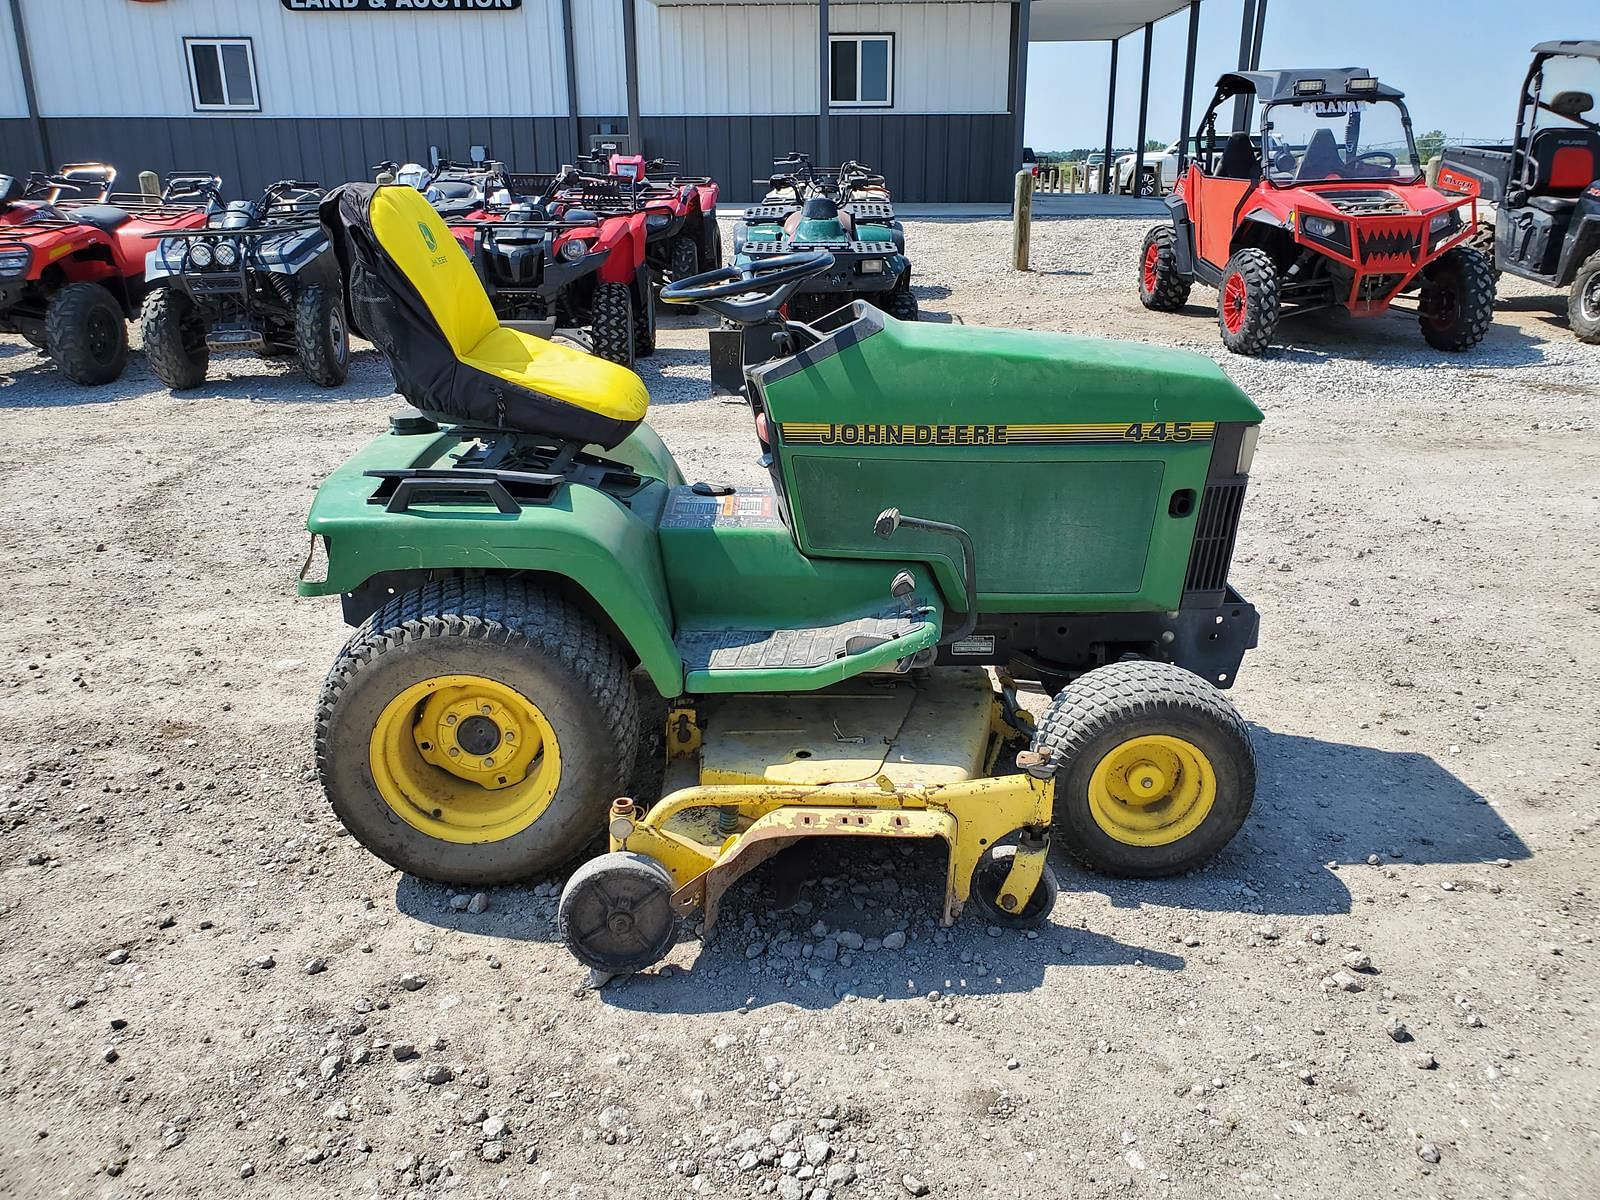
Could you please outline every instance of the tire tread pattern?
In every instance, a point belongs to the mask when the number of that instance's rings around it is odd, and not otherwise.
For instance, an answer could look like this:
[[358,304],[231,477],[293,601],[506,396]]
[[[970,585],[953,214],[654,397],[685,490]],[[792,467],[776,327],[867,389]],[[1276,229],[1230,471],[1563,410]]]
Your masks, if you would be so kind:
[[[1176,234],[1171,224],[1154,227],[1146,236],[1138,263],[1140,300],[1147,309],[1164,312],[1179,312],[1189,300],[1193,281],[1177,272],[1175,252]],[[1159,246],[1156,268],[1156,289],[1152,292],[1145,292],[1143,275],[1144,259],[1152,242]]]
[[630,368],[634,366],[635,358],[632,294],[627,284],[614,282],[600,283],[595,289],[591,319],[592,338],[597,356]]
[[1247,247],[1233,253],[1223,271],[1223,284],[1236,271],[1244,278],[1247,298],[1244,324],[1237,334],[1230,333],[1224,324],[1221,292],[1218,301],[1218,322],[1224,344],[1232,352],[1248,356],[1259,355],[1267,349],[1274,337],[1281,313],[1280,285],[1276,266],[1267,251],[1254,247]]
[[1439,268],[1457,272],[1458,312],[1456,320],[1449,329],[1431,328],[1426,318],[1418,318],[1424,338],[1431,347],[1449,352],[1460,352],[1470,349],[1483,340],[1492,324],[1496,286],[1492,262],[1483,252],[1470,246],[1459,246],[1442,256],[1423,274],[1423,292],[1427,291],[1429,272]]
[[209,366],[209,351],[202,335],[198,349],[191,353],[185,346],[185,325],[191,322],[204,323],[188,296],[172,287],[158,287],[145,298],[141,314],[141,334],[145,356],[160,381],[172,391],[191,390],[205,382]]

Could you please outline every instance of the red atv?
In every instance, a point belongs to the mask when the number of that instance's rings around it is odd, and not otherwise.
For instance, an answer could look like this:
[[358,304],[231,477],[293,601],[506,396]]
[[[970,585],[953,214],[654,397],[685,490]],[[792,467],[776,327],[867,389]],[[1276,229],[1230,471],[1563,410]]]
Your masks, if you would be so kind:
[[[588,159],[600,174],[584,177],[577,193],[577,202],[602,212],[644,211],[648,235],[647,260],[656,289],[666,280],[680,280],[721,266],[722,246],[716,211],[720,186],[708,177],[689,177],[667,173],[679,169],[680,163],[601,150]],[[693,311],[692,306],[679,306],[683,312]]]
[[212,176],[174,176],[158,202],[138,195],[119,197],[109,193],[114,172],[102,167],[103,177],[84,180],[88,168],[80,165],[53,176],[34,176],[27,188],[12,177],[0,176],[0,331],[19,334],[48,354],[68,378],[84,386],[108,383],[122,375],[128,357],[127,320],[136,317],[147,288],[146,269],[151,233],[202,226],[217,205],[221,181]]
[[[1364,69],[1245,71],[1223,75],[1201,126],[1199,159],[1179,162],[1177,187],[1167,202],[1173,218],[1146,235],[1140,263],[1140,299],[1148,309],[1171,312],[1183,308],[1195,279],[1221,290],[1218,318],[1222,342],[1234,353],[1258,355],[1271,343],[1281,315],[1340,306],[1359,317],[1382,314],[1400,294],[1417,291],[1420,329],[1427,342],[1438,349],[1463,352],[1483,339],[1493,318],[1494,274],[1487,257],[1467,245],[1477,223],[1474,200],[1443,194],[1426,184],[1401,92],[1381,84]],[[1233,132],[1218,150],[1217,109],[1237,96],[1257,97],[1262,105],[1259,143],[1246,132]]]
[[545,322],[564,328],[589,328],[593,353],[629,367],[655,351],[655,308],[646,259],[646,212],[631,212],[605,217],[572,203],[562,194],[580,183],[578,173],[570,168],[554,175],[500,174],[486,183],[483,205],[460,217],[446,216],[447,222],[476,267],[498,315],[507,320]]

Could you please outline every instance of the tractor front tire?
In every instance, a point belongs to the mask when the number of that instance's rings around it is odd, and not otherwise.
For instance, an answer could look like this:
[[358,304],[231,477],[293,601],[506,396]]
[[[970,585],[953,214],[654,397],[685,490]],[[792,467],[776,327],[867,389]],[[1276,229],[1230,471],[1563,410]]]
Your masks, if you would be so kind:
[[1419,327],[1429,346],[1448,352],[1463,352],[1482,342],[1492,322],[1495,299],[1495,280],[1490,259],[1480,251],[1464,245],[1448,252],[1424,269],[1419,297]]
[[1572,283],[1568,303],[1569,325],[1574,335],[1582,342],[1600,345],[1600,251],[1597,251],[1581,264]]
[[348,377],[350,347],[343,297],[338,291],[328,290],[319,285],[310,285],[298,298],[295,314],[295,336],[297,357],[303,371],[313,383],[328,388],[341,386]]
[[653,355],[657,348],[657,301],[653,289],[646,289],[643,303],[635,306],[633,315],[634,323],[634,349],[636,357],[643,358]]
[[1144,307],[1153,311],[1172,312],[1180,311],[1188,301],[1193,279],[1178,272],[1176,260],[1176,231],[1170,223],[1152,228],[1146,235],[1141,252],[1139,296]]
[[[700,273],[700,253],[695,238],[684,235],[676,238],[672,244],[668,277],[671,282],[680,282]],[[683,313],[692,314],[698,311],[698,305],[688,304],[675,306]]]
[[1268,252],[1257,248],[1244,248],[1234,253],[1224,268],[1218,303],[1218,324],[1223,343],[1233,353],[1250,356],[1259,355],[1269,346],[1275,334],[1281,313],[1280,288],[1276,267]]
[[119,378],[125,369],[128,356],[128,342],[125,315],[119,301],[104,287],[94,282],[76,282],[64,286],[49,299],[46,312],[46,340],[50,354],[63,374],[75,383],[87,386],[103,385]]
[[1153,878],[1177,874],[1201,865],[1222,850],[1242,826],[1253,804],[1256,778],[1255,758],[1247,727],[1231,704],[1204,679],[1175,665],[1143,660],[1113,663],[1081,675],[1057,695],[1039,721],[1032,748],[1055,767],[1055,815],[1068,851],[1091,869],[1112,875]]
[[597,356],[630,368],[635,365],[635,330],[632,293],[627,283],[613,283],[597,284],[593,300],[591,320],[592,339]]
[[209,363],[205,322],[188,294],[173,287],[158,287],[144,299],[141,314],[141,336],[146,357],[159,380],[173,392],[199,387],[206,379]]
[[489,577],[438,581],[394,598],[359,629],[336,660],[323,686],[315,718],[315,754],[321,781],[340,821],[361,844],[390,865],[419,877],[463,885],[491,885],[529,878],[575,858],[601,834],[609,804],[628,786],[639,734],[639,708],[628,665],[616,644],[586,613],[561,596],[530,585]]

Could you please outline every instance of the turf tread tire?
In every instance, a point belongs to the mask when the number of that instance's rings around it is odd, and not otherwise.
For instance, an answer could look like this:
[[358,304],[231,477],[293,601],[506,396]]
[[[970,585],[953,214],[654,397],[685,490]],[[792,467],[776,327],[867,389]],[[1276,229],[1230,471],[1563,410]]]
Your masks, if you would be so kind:
[[1492,262],[1484,253],[1469,246],[1460,246],[1444,254],[1424,271],[1419,306],[1425,310],[1428,306],[1427,294],[1430,288],[1430,277],[1437,273],[1456,274],[1457,306],[1455,319],[1445,326],[1435,325],[1427,315],[1419,315],[1419,326],[1426,342],[1435,349],[1456,353],[1471,349],[1482,341],[1492,324],[1495,299],[1495,280]]
[[1244,281],[1246,302],[1243,324],[1237,332],[1231,332],[1226,325],[1223,293],[1219,290],[1218,325],[1223,343],[1231,352],[1253,357],[1264,352],[1272,342],[1281,316],[1280,284],[1275,263],[1266,251],[1255,247],[1246,247],[1235,252],[1224,267],[1222,284],[1225,290],[1228,279],[1237,272]]
[[[208,376],[209,358],[204,321],[188,294],[171,287],[158,287],[145,298],[141,311],[141,336],[145,355],[158,379],[171,391],[182,391],[199,387]],[[199,339],[191,338],[196,331]]]
[[[86,386],[104,385],[118,379],[125,369],[129,351],[125,315],[119,302],[104,286],[93,282],[76,282],[67,285],[51,296],[46,309],[46,342],[57,367],[73,382]],[[96,308],[115,321],[116,339],[110,357],[97,359],[88,343],[87,328],[90,319]]]
[[[1181,311],[1187,303],[1192,289],[1192,279],[1179,273],[1176,264],[1176,232],[1171,223],[1154,227],[1147,233],[1140,254],[1139,294],[1142,305],[1151,311],[1174,312]],[[1144,265],[1152,244],[1158,247],[1154,271],[1156,287],[1148,291],[1145,285]]]
[[[304,373],[314,383],[324,388],[340,387],[348,378],[349,356],[349,334],[343,323],[342,307],[344,303],[342,293],[311,284],[297,298],[295,309],[295,335],[296,355]],[[337,340],[329,334],[335,318],[339,319],[343,336]]]
[[[613,638],[578,606],[557,593],[522,582],[489,577],[451,577],[396,596],[364,622],[344,646],[324,681],[315,714],[315,755],[318,774],[339,820],[365,847],[397,869],[442,882],[489,885],[524,879],[568,862],[588,847],[603,828],[608,805],[631,784],[639,735],[639,703],[628,664]],[[528,829],[500,842],[455,848],[402,822],[376,793],[367,760],[371,726],[350,713],[361,689],[384,687],[383,671],[391,667],[401,674],[400,686],[383,689],[367,707],[375,712],[407,685],[408,660],[419,655],[421,675],[454,673],[458,668],[445,660],[451,645],[495,649],[500,662],[523,661],[568,683],[589,728],[562,736],[562,776],[550,808]],[[538,847],[514,845],[535,830],[558,844]],[[347,787],[350,755],[359,760],[353,774],[365,787]],[[552,721],[550,701],[530,695]],[[451,861],[423,860],[423,854],[444,855]]]
[[[1106,874],[1155,879],[1195,868],[1221,851],[1240,828],[1252,808],[1256,781],[1255,755],[1248,728],[1234,707],[1209,682],[1177,665],[1144,660],[1111,663],[1078,677],[1058,693],[1039,720],[1032,745],[1034,752],[1047,752],[1055,766],[1056,789],[1055,814],[1068,853],[1090,869]],[[1134,847],[1116,841],[1101,831],[1088,810],[1088,779],[1105,754],[1132,736],[1163,731],[1187,738],[1207,754],[1218,777],[1218,794],[1210,815],[1196,830],[1176,843],[1158,847]]]
[[626,283],[608,282],[597,285],[594,295],[591,317],[592,342],[597,356],[630,368],[635,365],[634,323],[632,292]]

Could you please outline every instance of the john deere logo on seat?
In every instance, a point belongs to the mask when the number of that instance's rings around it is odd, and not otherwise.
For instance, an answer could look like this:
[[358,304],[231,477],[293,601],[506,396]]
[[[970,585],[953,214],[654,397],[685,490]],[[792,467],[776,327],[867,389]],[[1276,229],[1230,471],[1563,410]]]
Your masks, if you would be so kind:
[[431,230],[425,222],[419,221],[418,226],[424,240],[430,252],[437,252],[437,242],[435,237]]

